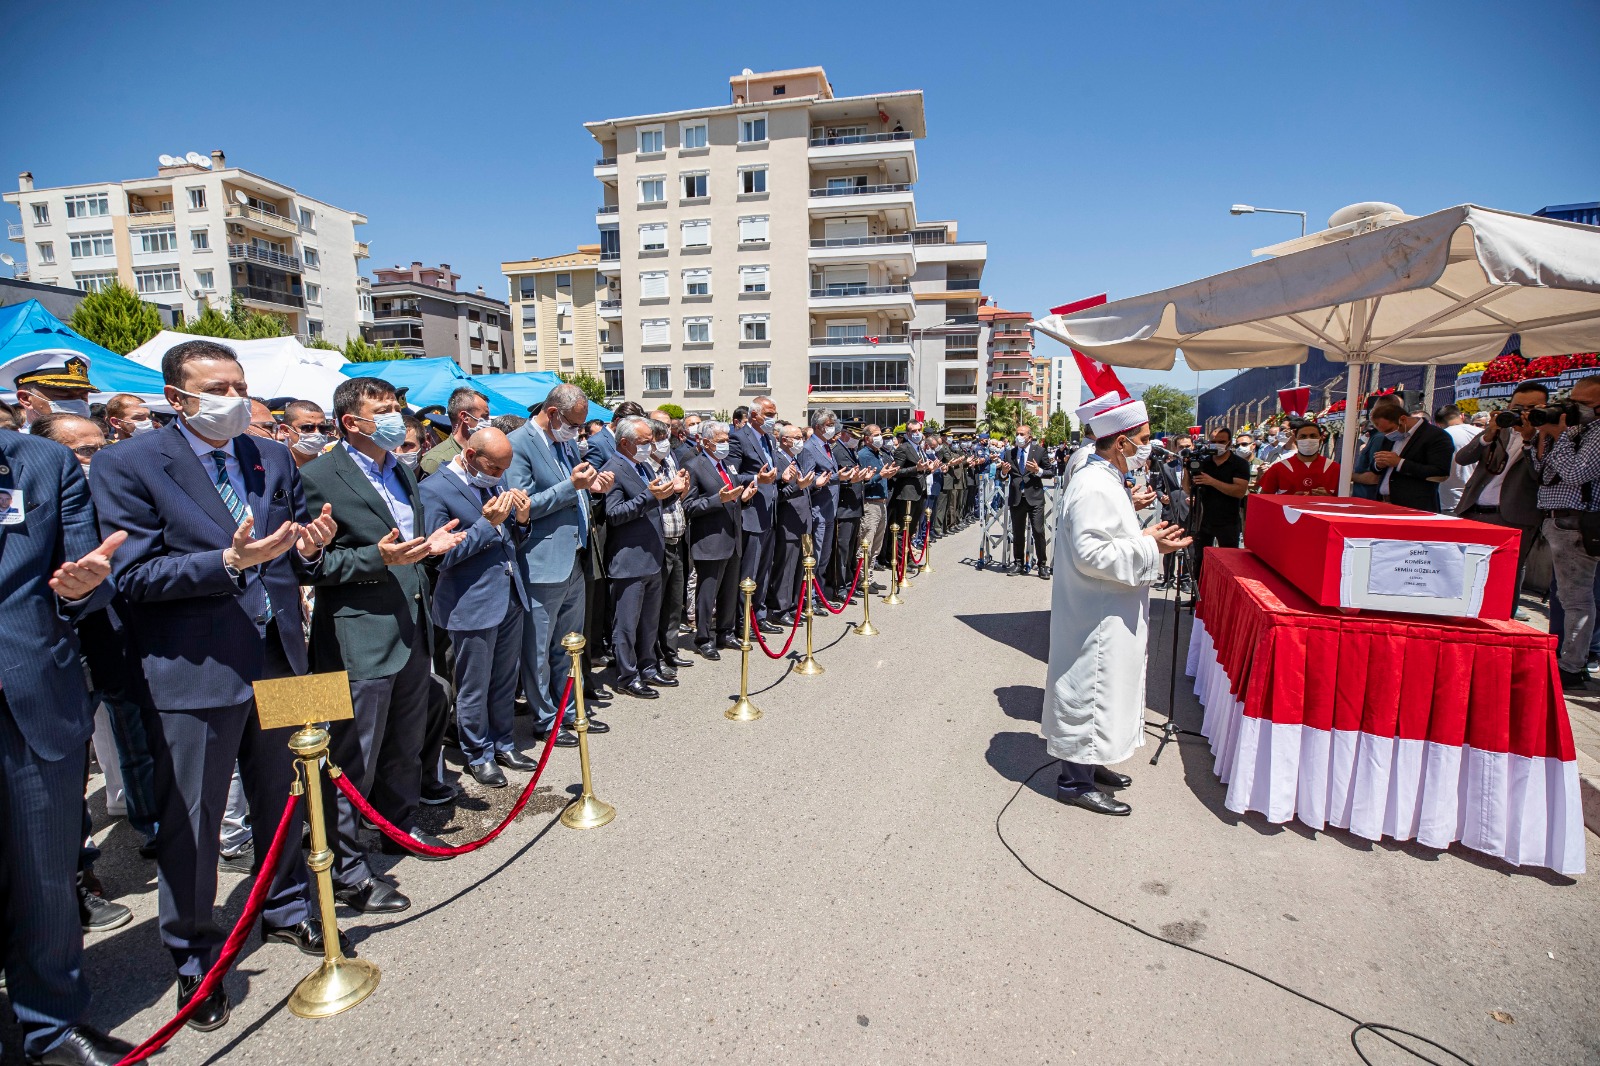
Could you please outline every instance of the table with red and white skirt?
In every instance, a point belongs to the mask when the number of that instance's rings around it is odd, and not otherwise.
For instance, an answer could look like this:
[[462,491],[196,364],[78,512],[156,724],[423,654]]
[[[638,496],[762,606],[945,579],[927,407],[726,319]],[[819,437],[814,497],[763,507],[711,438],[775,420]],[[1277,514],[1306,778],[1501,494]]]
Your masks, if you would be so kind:
[[1317,605],[1246,549],[1207,549],[1186,667],[1204,710],[1202,733],[1210,742],[1217,775],[1227,786],[1225,805],[1235,812],[1257,811],[1275,823],[1296,819],[1318,831],[1331,825],[1372,840],[1388,837],[1443,849],[1456,842],[1515,864],[1547,867],[1567,875],[1584,872],[1585,845],[1575,748],[1555,660],[1555,638],[1517,622],[1347,611]]

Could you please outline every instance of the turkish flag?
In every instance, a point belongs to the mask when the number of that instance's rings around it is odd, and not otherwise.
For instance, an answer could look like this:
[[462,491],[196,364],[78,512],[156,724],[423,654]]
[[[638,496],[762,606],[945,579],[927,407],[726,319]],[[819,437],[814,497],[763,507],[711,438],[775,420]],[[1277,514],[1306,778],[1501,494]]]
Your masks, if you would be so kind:
[[[1091,398],[1113,392],[1124,399],[1132,398],[1109,364],[1094,359],[1075,349],[1071,349]],[[1107,295],[1103,293],[1085,299],[1051,308],[1051,315],[1065,316],[1107,303]]]
[[1308,411],[1310,396],[1310,387],[1300,387],[1298,388],[1282,389],[1277,392],[1278,399],[1281,410],[1292,416],[1304,416]]

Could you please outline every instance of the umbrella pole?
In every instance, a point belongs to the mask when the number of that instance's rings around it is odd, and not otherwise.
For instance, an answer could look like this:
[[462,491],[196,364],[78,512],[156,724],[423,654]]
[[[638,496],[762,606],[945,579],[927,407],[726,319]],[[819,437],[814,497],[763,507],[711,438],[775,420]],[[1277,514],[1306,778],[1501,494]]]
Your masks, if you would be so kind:
[[1353,360],[1348,364],[1346,406],[1344,417],[1344,429],[1341,442],[1341,452],[1339,496],[1350,496],[1354,469],[1359,396],[1359,385],[1363,364]]

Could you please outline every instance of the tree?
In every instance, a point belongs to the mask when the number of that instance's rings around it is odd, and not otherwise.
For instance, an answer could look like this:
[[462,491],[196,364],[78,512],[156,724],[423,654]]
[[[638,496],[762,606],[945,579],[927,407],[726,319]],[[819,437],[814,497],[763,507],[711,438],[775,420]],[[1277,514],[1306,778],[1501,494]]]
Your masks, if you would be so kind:
[[1070,435],[1070,424],[1067,414],[1064,410],[1057,410],[1051,414],[1049,421],[1043,433],[1042,441],[1046,445],[1052,447],[1066,442]]
[[[579,373],[564,373],[560,375],[563,382],[576,385],[581,388],[592,403],[605,406],[606,394],[604,382],[601,378],[589,374]],[[681,410],[677,417],[682,417]]]
[[388,361],[405,357],[396,349],[386,350],[379,346],[369,343],[358,335],[352,334],[347,339],[343,348],[343,353],[348,361],[358,363]]
[[928,434],[934,434],[942,432],[942,425],[937,420],[927,419],[924,423],[923,433]]
[[1169,386],[1157,384],[1146,387],[1141,397],[1149,412],[1153,432],[1158,435],[1170,435],[1183,434],[1192,423],[1195,411],[1194,398],[1181,390]]
[[72,329],[85,338],[120,355],[125,355],[146,342],[161,330],[161,321],[156,306],[140,301],[136,294],[119,283],[114,282],[106,288],[89,294],[80,302],[68,323]]
[[277,315],[253,311],[246,307],[239,293],[233,292],[230,298],[230,304],[227,318],[237,332],[233,336],[237,339],[259,339],[283,336],[288,333],[284,319]]
[[1001,396],[990,396],[986,401],[983,416],[978,423],[978,428],[1000,437],[1011,437],[1019,424],[1026,424],[1022,401]]
[[207,303],[196,318],[182,327],[182,331],[194,335],[231,339],[241,339],[242,335],[229,317]]
[[318,336],[311,338],[305,347],[324,350],[339,350],[338,346],[327,340],[325,336],[319,334]]
[[685,415],[684,409],[679,405],[671,403],[665,403],[659,405],[658,409],[673,419],[683,419]]

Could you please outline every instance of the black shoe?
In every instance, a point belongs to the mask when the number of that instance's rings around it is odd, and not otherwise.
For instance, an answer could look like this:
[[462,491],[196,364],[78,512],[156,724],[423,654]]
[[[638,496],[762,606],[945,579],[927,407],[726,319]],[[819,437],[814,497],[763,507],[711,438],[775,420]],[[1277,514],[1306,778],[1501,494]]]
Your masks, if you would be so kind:
[[537,761],[520,752],[514,750],[495,752],[494,761],[505,768],[520,772],[530,772],[536,769],[538,765]]
[[1163,579],[1153,586],[1153,591],[1166,591],[1172,589],[1172,583],[1170,579]]
[[606,702],[611,700],[614,695],[613,691],[607,688],[601,683],[585,684],[584,691],[584,698],[586,702]]
[[133,1045],[83,1025],[75,1025],[68,1028],[63,1038],[42,1056],[28,1056],[27,1063],[45,1066],[114,1066],[133,1049]]
[[454,801],[460,794],[460,789],[448,783],[442,782],[436,784],[425,782],[422,786],[420,796],[420,802],[425,805],[434,806],[446,805]]
[[636,698],[645,699],[658,699],[660,694],[641,679],[636,679],[622,686],[622,691]]
[[368,880],[353,888],[335,889],[335,900],[360,913],[398,913],[409,909],[412,901],[386,882],[375,878]]
[[675,670],[693,666],[693,660],[680,656],[675,652],[662,658],[662,662],[664,666]]
[[677,680],[677,671],[669,666],[662,664],[656,670],[648,672],[654,676],[659,676],[671,680]]
[[492,760],[485,760],[481,762],[467,765],[467,771],[476,782],[486,787],[497,789],[507,787],[508,781],[504,774]]
[[562,728],[559,732],[555,741],[555,747],[576,747],[578,744],[578,739],[576,734],[572,729],[566,728]]
[[736,651],[742,651],[742,644],[740,641],[728,636],[722,636],[717,639],[716,646],[721,649]]
[[[186,1023],[189,1028],[202,1032],[214,1031],[227,1023],[231,1007],[225,990],[220,983],[215,990],[205,999]],[[189,1003],[202,982],[202,976],[186,976],[180,974],[178,978],[178,1006],[180,1010]]]
[[669,688],[678,687],[680,683],[676,677],[657,672],[642,675],[643,682],[650,686],[661,688]]
[[1051,568],[1045,565],[1041,565],[1038,569],[1037,576],[1042,579],[1049,579],[1052,575]]
[[1119,789],[1125,789],[1131,786],[1133,778],[1110,770],[1102,766],[1096,766],[1093,775],[1094,783],[1102,788]]
[[1131,813],[1131,807],[1124,803],[1099,790],[1091,790],[1083,792],[1067,792],[1058,787],[1057,799],[1067,805],[1077,806],[1098,814],[1118,816],[1125,816]]
[[245,847],[231,856],[219,854],[218,867],[220,871],[248,875],[254,872],[255,855],[253,843],[247,843]]
[[1016,576],[1022,573],[1023,571],[1019,564],[1012,563],[1005,568],[1004,573],[1008,576]]
[[605,722],[591,716],[587,719],[589,732],[595,734],[604,734],[610,732],[610,726]]
[[83,932],[101,932],[116,929],[126,925],[132,920],[133,912],[126,906],[108,900],[80,885],[78,889],[80,918]]
[[[392,841],[385,835],[380,848],[384,854],[412,857],[420,861],[431,862],[449,861],[450,856],[432,855],[413,851],[403,845]],[[414,827],[408,834],[410,838],[418,843],[435,848],[446,848],[451,846],[449,843]]]
[[158,846],[153,838],[140,845],[138,852],[142,859],[151,860],[155,860],[158,855]]
[[[322,924],[319,918],[308,918],[293,927],[269,927],[263,921],[262,930],[262,943],[280,942],[295,945],[304,955],[323,956],[325,948]],[[341,931],[339,935],[340,951],[347,957],[353,956],[353,949],[346,935]]]
[[696,652],[711,661],[720,661],[720,654],[714,644],[708,644],[704,645],[696,645]]
[[760,632],[767,634],[780,634],[784,632],[784,627],[775,624],[768,620],[764,619],[759,622],[758,628]]
[[1588,687],[1589,676],[1585,670],[1575,671],[1569,671],[1563,669],[1559,670],[1562,691],[1585,691]]

